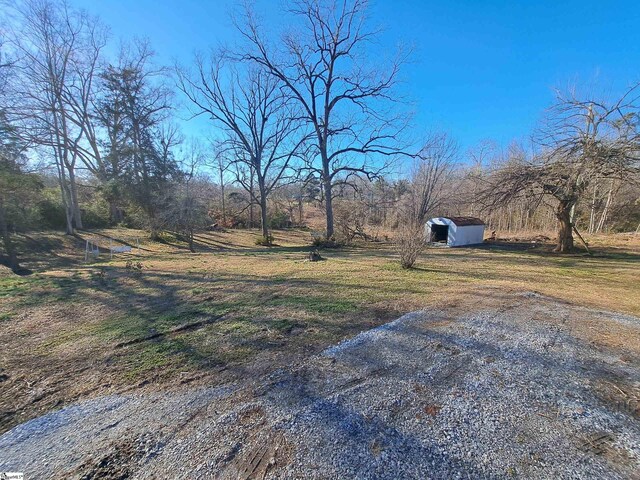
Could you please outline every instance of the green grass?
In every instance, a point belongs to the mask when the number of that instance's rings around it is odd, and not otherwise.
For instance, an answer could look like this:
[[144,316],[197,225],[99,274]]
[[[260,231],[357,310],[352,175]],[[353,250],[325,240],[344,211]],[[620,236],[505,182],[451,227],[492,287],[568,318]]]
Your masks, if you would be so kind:
[[29,288],[37,282],[31,280],[27,277],[9,276],[0,277],[0,298],[14,297],[16,295],[27,293]]
[[84,328],[77,328],[79,329],[68,330],[64,330],[54,335],[49,336],[46,340],[38,344],[37,348],[34,350],[41,355],[55,355],[70,345],[87,337],[87,330]]
[[350,300],[333,297],[321,297],[310,294],[308,295],[286,295],[271,299],[265,303],[265,306],[278,307],[282,307],[305,310],[310,313],[317,314],[344,314],[356,311],[358,308],[358,304]]
[[122,342],[144,337],[156,333],[165,333],[176,327],[209,317],[223,315],[228,312],[228,308],[220,305],[207,305],[202,307],[187,305],[182,305],[173,311],[162,313],[157,313],[141,311],[124,315],[118,315],[104,319],[96,324],[87,333],[97,335],[101,339],[108,342]]
[[138,347],[130,352],[122,362],[125,378],[132,380],[137,380],[143,377],[150,371],[156,371],[162,369],[164,375],[170,375],[172,371],[176,369],[178,365],[184,365],[188,360],[184,354],[185,348],[180,342],[166,341],[160,342],[149,342]]

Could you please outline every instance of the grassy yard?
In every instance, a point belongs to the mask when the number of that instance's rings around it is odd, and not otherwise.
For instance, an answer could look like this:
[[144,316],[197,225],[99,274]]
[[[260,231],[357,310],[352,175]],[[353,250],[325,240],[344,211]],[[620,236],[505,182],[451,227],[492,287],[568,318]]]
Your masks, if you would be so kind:
[[[23,238],[24,247],[37,247],[38,253],[24,263],[36,273],[23,277],[2,273],[0,277],[0,377],[4,394],[0,401],[0,432],[24,420],[74,400],[111,392],[202,383],[217,383],[261,373],[298,360],[344,338],[418,308],[465,308],[481,297],[499,296],[504,291],[534,291],[581,305],[640,315],[640,242],[636,236],[612,236],[591,239],[596,255],[553,256],[548,247],[520,244],[458,249],[435,248],[427,250],[413,270],[400,269],[392,245],[375,243],[322,251],[325,261],[313,263],[305,261],[312,237],[305,231],[275,232],[276,247],[255,247],[256,232],[238,231],[198,235],[198,253],[192,254],[177,240],[168,236],[162,244],[143,240],[140,251],[86,264],[83,260],[84,237],[100,235],[122,238],[144,237],[142,232],[108,230],[72,238],[53,233]],[[127,264],[128,259],[141,263],[142,269]]]

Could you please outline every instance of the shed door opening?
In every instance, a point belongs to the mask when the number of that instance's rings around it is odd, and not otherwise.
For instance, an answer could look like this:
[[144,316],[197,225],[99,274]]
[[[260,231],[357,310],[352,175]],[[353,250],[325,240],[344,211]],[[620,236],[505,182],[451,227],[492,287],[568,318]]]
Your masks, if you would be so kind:
[[442,225],[432,224],[431,229],[431,241],[436,242],[447,243],[448,239],[448,233],[449,225]]

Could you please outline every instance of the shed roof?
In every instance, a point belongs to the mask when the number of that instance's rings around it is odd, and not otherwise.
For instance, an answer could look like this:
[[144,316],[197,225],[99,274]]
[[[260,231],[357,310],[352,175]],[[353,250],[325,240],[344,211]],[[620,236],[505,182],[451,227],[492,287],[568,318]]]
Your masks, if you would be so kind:
[[464,216],[458,216],[456,217],[439,217],[437,218],[446,219],[458,226],[485,225],[485,223],[480,219],[476,217]]

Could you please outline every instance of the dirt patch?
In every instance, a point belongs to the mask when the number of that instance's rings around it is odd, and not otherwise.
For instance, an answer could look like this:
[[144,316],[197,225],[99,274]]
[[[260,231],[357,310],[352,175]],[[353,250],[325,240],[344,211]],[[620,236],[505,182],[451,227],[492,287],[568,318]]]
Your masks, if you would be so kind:
[[107,447],[107,453],[99,459],[86,461],[76,469],[64,476],[65,478],[74,477],[83,480],[93,480],[104,479],[123,480],[131,477],[138,467],[137,462],[145,456],[149,450],[149,444],[153,440],[142,438],[137,439],[127,439],[114,442]]
[[618,379],[614,378],[605,380],[600,378],[594,382],[594,390],[600,399],[612,409],[628,415],[637,421],[640,420],[640,384],[633,385],[626,379]]
[[263,479],[272,471],[276,471],[286,466],[291,460],[293,450],[293,446],[289,443],[282,432],[267,431],[259,433],[257,438],[252,438],[248,441],[252,443],[252,447],[242,454],[235,457],[233,461],[226,471],[225,476],[229,478],[236,478],[240,480],[252,480]]

